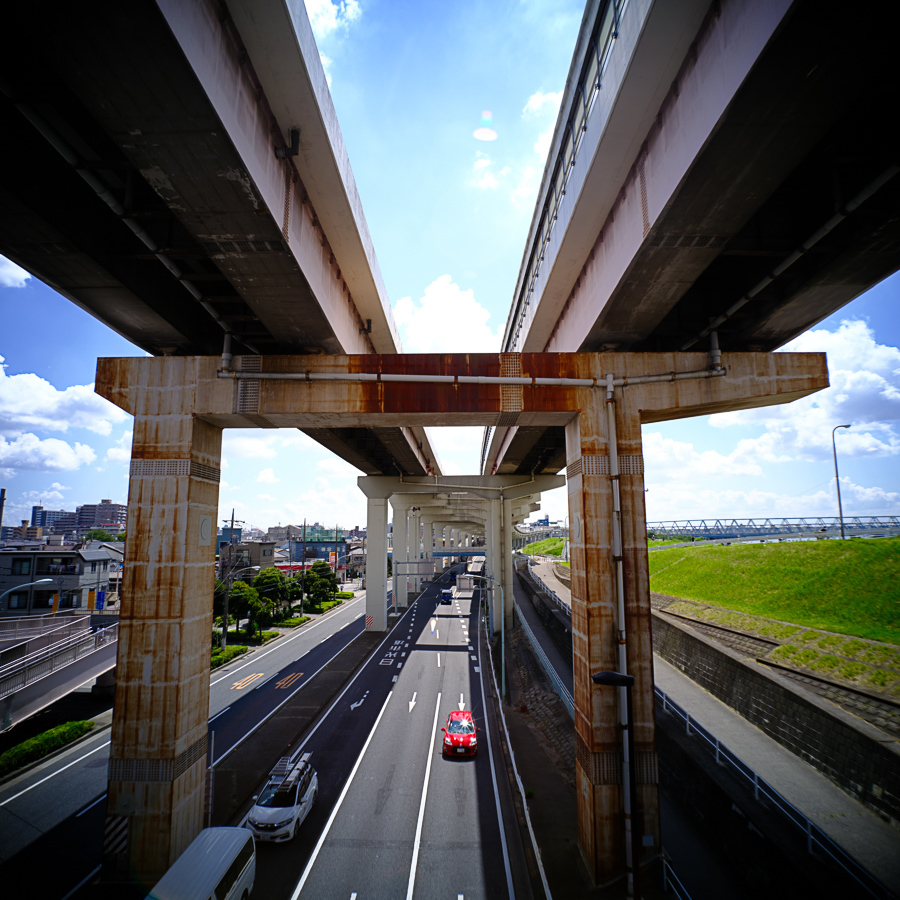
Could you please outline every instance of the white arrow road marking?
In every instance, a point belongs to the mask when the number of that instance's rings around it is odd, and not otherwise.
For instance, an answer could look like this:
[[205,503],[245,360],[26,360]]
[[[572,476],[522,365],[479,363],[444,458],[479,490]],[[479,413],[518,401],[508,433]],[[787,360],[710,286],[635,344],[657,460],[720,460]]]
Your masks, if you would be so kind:
[[417,692],[413,692],[412,700],[410,701],[409,702],[409,710],[407,711],[411,712],[416,703],[416,700]]
[[463,694],[461,692],[460,696],[459,705],[459,709],[464,711],[465,707],[465,703]]
[[369,692],[370,691],[366,691],[362,698],[357,702],[350,705],[350,709],[352,710],[362,705]]

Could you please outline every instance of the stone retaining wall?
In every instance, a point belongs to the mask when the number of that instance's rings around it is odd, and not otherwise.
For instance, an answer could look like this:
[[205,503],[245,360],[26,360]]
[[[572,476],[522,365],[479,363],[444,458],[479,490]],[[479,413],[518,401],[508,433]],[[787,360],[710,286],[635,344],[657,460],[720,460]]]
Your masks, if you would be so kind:
[[895,827],[900,829],[900,746],[896,740],[812,694],[797,693],[783,677],[712,642],[688,627],[660,613],[653,613],[653,639],[654,651],[757,727],[828,777]]

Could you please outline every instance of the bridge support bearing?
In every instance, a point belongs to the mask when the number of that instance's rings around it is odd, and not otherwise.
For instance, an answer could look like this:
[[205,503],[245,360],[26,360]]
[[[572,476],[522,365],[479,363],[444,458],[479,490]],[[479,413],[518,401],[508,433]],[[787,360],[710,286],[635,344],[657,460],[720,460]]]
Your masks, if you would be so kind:
[[146,390],[148,405],[168,406],[173,415],[138,415],[135,420],[128,505],[129,538],[126,544],[123,600],[119,621],[120,630],[109,768],[108,815],[129,818],[126,858],[115,865],[150,885],[173,863],[202,827],[207,747],[213,587],[221,446],[221,429],[188,415],[178,415],[179,399],[192,406],[177,376],[172,387]]

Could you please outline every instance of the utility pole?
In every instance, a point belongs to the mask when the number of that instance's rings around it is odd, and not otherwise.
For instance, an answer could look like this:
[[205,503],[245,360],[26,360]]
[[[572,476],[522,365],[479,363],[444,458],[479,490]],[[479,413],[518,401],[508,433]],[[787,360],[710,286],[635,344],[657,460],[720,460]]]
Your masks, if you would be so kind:
[[301,618],[303,614],[303,602],[305,595],[305,583],[306,565],[305,561],[306,557],[306,518],[304,518],[303,527],[302,560],[301,558]]

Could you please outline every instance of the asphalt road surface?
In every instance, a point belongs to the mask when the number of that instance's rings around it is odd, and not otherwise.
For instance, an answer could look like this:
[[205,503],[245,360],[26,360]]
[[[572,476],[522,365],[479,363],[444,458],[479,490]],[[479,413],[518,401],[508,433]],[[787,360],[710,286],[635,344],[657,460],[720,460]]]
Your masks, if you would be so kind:
[[[312,752],[311,761],[319,773],[319,798],[296,839],[284,844],[258,844],[256,895],[268,898],[466,898],[503,898],[516,896],[499,795],[509,789],[496,741],[485,721],[486,673],[480,663],[478,602],[465,598],[444,606],[438,604],[439,583],[430,587],[405,614],[335,707],[295,753]],[[472,711],[479,729],[479,753],[473,758],[443,758],[441,725],[450,711],[462,707]]]
[[[0,877],[8,884],[19,883],[19,874],[29,871],[29,897],[33,900],[66,898],[99,869],[105,823],[109,730],[105,730],[0,786]],[[210,755],[218,764],[239,742],[252,737],[254,730],[354,639],[364,632],[365,597],[346,602],[329,614],[222,670],[212,672],[210,696]]]

